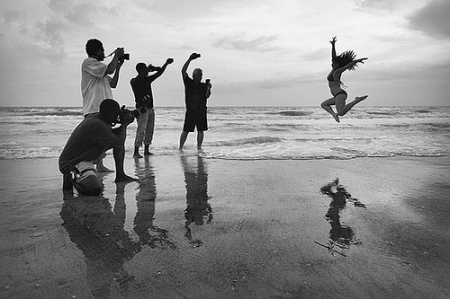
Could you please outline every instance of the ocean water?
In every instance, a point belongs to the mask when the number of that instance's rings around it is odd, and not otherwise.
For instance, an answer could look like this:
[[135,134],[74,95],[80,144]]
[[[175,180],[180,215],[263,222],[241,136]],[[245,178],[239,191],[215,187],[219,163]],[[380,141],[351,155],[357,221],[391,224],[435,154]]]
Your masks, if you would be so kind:
[[[206,133],[203,146],[205,157],[219,159],[253,160],[260,159],[291,160],[314,159],[350,159],[359,157],[424,156],[450,156],[450,107],[371,107],[361,106],[355,108],[342,118],[339,124],[327,113],[319,107],[210,107],[208,111],[209,129]],[[22,107],[20,108],[0,108],[0,159],[52,159],[58,157],[72,131],[83,118],[79,107]],[[157,155],[169,155],[178,154],[178,144],[184,118],[184,107],[156,107],[156,117],[155,133],[151,151]],[[128,137],[126,143],[127,155],[132,155],[136,121],[128,127]],[[189,134],[185,147],[186,151],[196,151],[196,132]]]

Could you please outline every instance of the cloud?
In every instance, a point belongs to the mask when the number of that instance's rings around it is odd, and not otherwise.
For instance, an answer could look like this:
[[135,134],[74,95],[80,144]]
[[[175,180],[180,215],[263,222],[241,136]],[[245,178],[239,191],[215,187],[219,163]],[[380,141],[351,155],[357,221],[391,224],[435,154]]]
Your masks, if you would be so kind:
[[434,37],[450,39],[450,22],[447,21],[450,15],[450,1],[446,0],[433,0],[422,8],[413,13],[409,18],[411,28],[417,30],[421,31],[430,35]]
[[265,36],[260,36],[253,39],[247,39],[245,34],[238,34],[234,36],[219,38],[212,43],[212,46],[218,48],[229,49],[241,51],[264,52],[276,51],[280,49],[280,48],[272,45],[271,43],[277,39],[277,35]]
[[396,2],[398,1],[386,0],[355,0],[356,4],[363,9],[367,9],[386,10],[390,10],[394,9],[397,3]]
[[300,57],[304,60],[309,61],[320,61],[327,57],[328,60],[329,56],[331,60],[331,47],[329,48],[323,48],[304,54]]

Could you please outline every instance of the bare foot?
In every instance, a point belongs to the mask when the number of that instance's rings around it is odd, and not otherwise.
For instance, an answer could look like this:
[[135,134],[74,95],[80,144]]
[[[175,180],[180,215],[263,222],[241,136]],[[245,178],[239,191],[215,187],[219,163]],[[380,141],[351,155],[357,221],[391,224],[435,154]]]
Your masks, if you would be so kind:
[[154,154],[148,151],[146,152],[144,152],[145,157],[146,156],[150,156]]
[[356,96],[355,101],[358,103],[364,100],[369,96],[367,95],[363,95],[365,96],[357,97]]
[[106,167],[102,165],[101,166],[97,165],[96,170],[98,172],[113,172],[115,171],[111,170]]
[[336,122],[340,123],[340,120],[338,115],[336,114],[333,115],[333,116],[336,121]]
[[138,181],[138,179],[131,177],[127,175],[119,175],[121,176],[116,176],[115,182],[117,183],[120,182],[129,182]]
[[135,158],[143,158],[143,156],[138,153],[136,153],[132,156]]

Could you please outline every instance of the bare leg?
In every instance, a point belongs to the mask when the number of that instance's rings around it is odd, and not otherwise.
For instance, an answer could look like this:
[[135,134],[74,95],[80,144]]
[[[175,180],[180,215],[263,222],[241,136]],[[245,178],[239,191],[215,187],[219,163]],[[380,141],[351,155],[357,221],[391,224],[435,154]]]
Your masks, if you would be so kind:
[[116,171],[116,175],[115,182],[129,182],[137,180],[125,174],[124,169],[125,150],[124,146],[119,148],[114,148],[113,150],[113,154],[115,163]]
[[335,98],[331,98],[321,103],[321,107],[326,111],[332,115],[335,120],[339,123],[340,121],[339,117],[334,111],[331,107],[331,105],[335,105]]
[[198,150],[202,150],[202,145],[204,137],[204,132],[202,131],[198,131],[197,136],[197,148]]
[[96,171],[99,172],[114,172],[108,168],[103,164],[103,160],[106,156],[106,153],[104,153],[95,161],[94,162],[96,165]]
[[341,113],[338,114],[342,116],[344,115],[354,107],[355,105],[364,100],[369,96],[367,95],[366,95],[359,97],[355,97],[355,100],[345,105],[342,110]]
[[186,141],[187,137],[189,133],[188,131],[183,131],[181,134],[180,139],[180,143],[179,150],[181,151],[183,148]]
[[149,146],[151,145],[145,145],[144,154],[146,156],[153,155],[149,150]]
[[139,154],[139,147],[137,146],[135,146],[135,148],[133,156],[135,158],[143,158],[143,156]]

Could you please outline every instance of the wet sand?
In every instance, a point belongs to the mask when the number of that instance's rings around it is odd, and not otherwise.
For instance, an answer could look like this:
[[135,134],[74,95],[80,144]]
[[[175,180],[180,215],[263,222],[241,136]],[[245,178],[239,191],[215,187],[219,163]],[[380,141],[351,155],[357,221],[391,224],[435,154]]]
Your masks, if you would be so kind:
[[[450,158],[366,158],[343,161],[332,160],[310,161],[232,161],[203,159],[191,153],[183,157],[176,155],[157,155],[136,161],[128,157],[126,161],[126,172],[140,178],[139,182],[115,185],[113,173],[104,175],[105,193],[100,197],[63,196],[56,160],[0,160],[1,188],[0,297],[6,298],[450,298]],[[110,156],[104,161],[107,166],[114,167]]]

